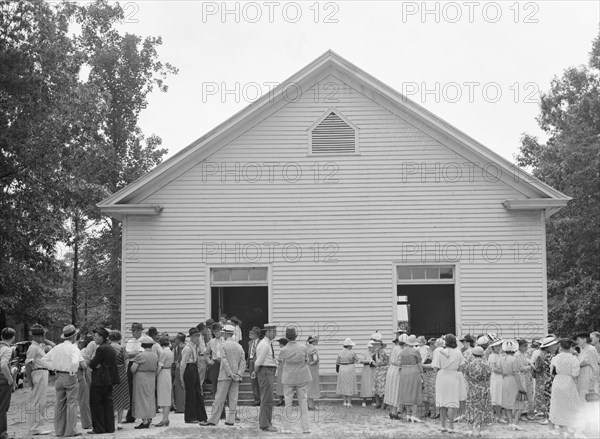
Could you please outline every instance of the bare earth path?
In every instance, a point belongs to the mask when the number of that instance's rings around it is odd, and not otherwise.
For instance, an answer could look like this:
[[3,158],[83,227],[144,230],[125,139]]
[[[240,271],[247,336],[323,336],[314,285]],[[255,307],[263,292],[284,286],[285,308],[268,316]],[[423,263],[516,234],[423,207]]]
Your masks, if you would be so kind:
[[[220,439],[263,438],[318,438],[337,439],[360,438],[380,439],[411,438],[442,438],[463,437],[468,428],[466,423],[459,423],[455,425],[456,434],[440,433],[440,423],[429,420],[422,424],[407,423],[388,419],[387,412],[369,407],[363,408],[358,406],[348,409],[343,408],[340,403],[325,405],[321,405],[320,410],[310,412],[311,435],[301,434],[299,423],[293,424],[295,429],[294,434],[266,433],[258,430],[258,407],[241,406],[239,411],[240,421],[234,426],[227,426],[222,423],[216,427],[203,427],[184,423],[182,414],[170,414],[171,425],[166,428],[151,427],[147,430],[134,430],[134,424],[125,424],[124,429],[113,434],[99,435],[89,435],[84,431],[84,436],[102,438],[121,438],[125,439],[142,438],[216,438]],[[30,393],[30,388],[16,390],[12,397],[11,408],[8,414],[9,433],[13,433],[18,438],[26,438],[26,402]],[[486,430],[483,437],[492,438],[529,438],[548,438],[546,426],[531,422],[519,424],[525,429],[521,432],[510,431],[507,426],[496,424]],[[47,418],[49,422],[48,430],[53,430],[52,421],[53,417],[54,387],[49,385]],[[274,425],[280,428],[283,411],[281,407],[275,407]],[[158,413],[154,419],[155,424],[163,418]],[[589,438],[600,438],[600,433],[592,435],[587,434]],[[296,406],[292,418],[299,414]],[[206,410],[210,414],[211,406]],[[52,434],[44,437],[56,437]]]

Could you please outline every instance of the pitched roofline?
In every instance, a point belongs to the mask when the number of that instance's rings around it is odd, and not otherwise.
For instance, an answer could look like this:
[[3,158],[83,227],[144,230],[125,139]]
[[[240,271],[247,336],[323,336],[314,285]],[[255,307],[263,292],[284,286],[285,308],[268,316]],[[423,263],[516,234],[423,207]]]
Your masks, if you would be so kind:
[[243,121],[265,110],[272,102],[273,97],[280,95],[282,90],[290,83],[298,83],[329,63],[336,65],[368,85],[384,96],[414,115],[430,124],[435,128],[448,135],[488,161],[496,163],[504,170],[509,173],[514,173],[516,169],[523,174],[523,182],[520,178],[518,183],[529,187],[549,198],[569,198],[564,194],[547,185],[520,168],[450,124],[350,62],[333,51],[329,50],[282,82],[275,88],[241,110],[177,153],[122,189],[98,203],[97,206],[103,210],[133,196],[138,190],[182,162],[215,139],[227,132]]

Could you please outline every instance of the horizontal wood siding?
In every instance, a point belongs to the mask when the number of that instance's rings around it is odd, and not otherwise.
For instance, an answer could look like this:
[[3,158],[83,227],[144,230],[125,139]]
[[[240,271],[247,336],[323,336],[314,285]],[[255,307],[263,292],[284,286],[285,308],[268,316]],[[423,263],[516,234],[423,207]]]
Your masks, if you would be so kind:
[[[322,338],[320,347],[325,373],[331,369],[341,341],[350,336],[362,351],[372,331],[380,330],[389,342],[394,325],[393,263],[457,263],[460,274],[460,315],[463,328],[475,333],[485,329],[511,336],[517,327],[524,328],[518,335],[542,334],[544,326],[540,212],[508,211],[500,204],[506,199],[524,197],[514,189],[500,181],[487,181],[479,167],[456,182],[452,174],[413,173],[416,163],[428,170],[459,168],[468,173],[466,160],[345,84],[340,84],[335,103],[314,100],[314,92],[305,93],[299,101],[290,103],[142,202],[164,206],[164,210],[156,217],[128,217],[127,240],[136,255],[129,255],[125,274],[125,322],[139,320],[171,332],[184,330],[206,318],[206,264],[242,264],[269,265],[272,274],[273,320],[280,323],[293,322],[300,327],[302,339],[317,331]],[[333,105],[359,129],[359,155],[317,157],[308,155],[308,128]],[[277,162],[274,172],[254,181],[257,163],[263,170]],[[222,178],[214,173],[215,166],[229,170]],[[218,245],[225,245],[226,252],[211,253]],[[283,164],[290,164],[287,178],[282,175]],[[303,172],[297,182],[292,182],[297,168]],[[300,248],[303,254],[294,262],[295,248]],[[463,253],[458,259],[452,249],[459,247]],[[262,255],[254,260],[256,247],[261,248]],[[287,260],[281,249],[288,244]],[[323,82],[341,81],[329,76]],[[424,253],[414,252],[417,245]]]

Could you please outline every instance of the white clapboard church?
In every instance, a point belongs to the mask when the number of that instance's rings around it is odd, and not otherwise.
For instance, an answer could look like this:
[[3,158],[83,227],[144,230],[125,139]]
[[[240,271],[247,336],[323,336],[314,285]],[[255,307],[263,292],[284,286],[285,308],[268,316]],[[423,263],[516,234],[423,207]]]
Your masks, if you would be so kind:
[[335,356],[346,336],[353,339],[362,353],[371,333],[379,329],[388,344],[396,327],[406,327],[412,333],[435,337],[451,331],[459,334],[493,332],[505,337],[530,337],[547,333],[545,220],[567,204],[570,198],[534,178],[473,139],[330,50],[265,95],[133,183],[98,204],[103,213],[122,220],[123,242],[122,273],[122,329],[136,321],[174,334],[222,313],[241,318],[245,338],[250,327],[270,322],[297,328],[303,341],[310,335],[319,335],[323,373],[333,372]]

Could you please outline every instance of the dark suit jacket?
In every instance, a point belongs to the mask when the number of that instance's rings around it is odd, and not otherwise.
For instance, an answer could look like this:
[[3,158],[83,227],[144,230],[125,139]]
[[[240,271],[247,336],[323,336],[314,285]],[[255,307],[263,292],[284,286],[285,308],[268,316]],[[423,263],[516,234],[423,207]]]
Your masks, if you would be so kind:
[[107,342],[103,342],[97,349],[94,356],[90,362],[89,366],[92,370],[92,386],[109,386],[119,384],[119,375],[117,365],[117,359],[116,350]]

